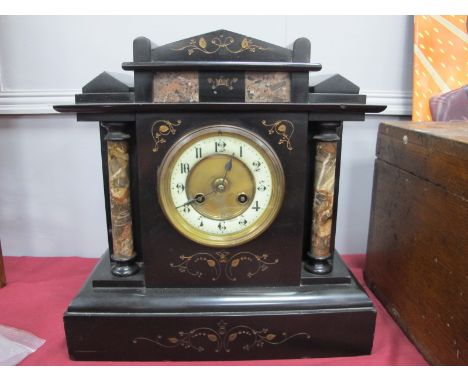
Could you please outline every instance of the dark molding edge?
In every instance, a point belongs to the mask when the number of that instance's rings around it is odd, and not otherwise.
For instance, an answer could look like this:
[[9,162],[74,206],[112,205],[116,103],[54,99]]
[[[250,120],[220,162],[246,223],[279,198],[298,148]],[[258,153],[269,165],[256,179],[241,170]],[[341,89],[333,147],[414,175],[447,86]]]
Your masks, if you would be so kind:
[[305,103],[219,103],[212,102],[196,103],[146,103],[109,103],[103,104],[95,103],[68,105],[55,105],[54,109],[59,112],[92,113],[123,113],[146,112],[203,112],[207,111],[258,112],[272,111],[279,112],[330,112],[339,114],[344,113],[378,113],[386,109],[385,105],[348,104],[328,103],[317,103],[313,104]]
[[290,62],[251,62],[229,61],[162,61],[156,62],[126,62],[122,63],[123,70],[144,71],[182,71],[187,70],[220,71],[245,71],[249,70],[256,71],[277,71],[300,72],[319,71],[322,69],[322,65],[318,63]]

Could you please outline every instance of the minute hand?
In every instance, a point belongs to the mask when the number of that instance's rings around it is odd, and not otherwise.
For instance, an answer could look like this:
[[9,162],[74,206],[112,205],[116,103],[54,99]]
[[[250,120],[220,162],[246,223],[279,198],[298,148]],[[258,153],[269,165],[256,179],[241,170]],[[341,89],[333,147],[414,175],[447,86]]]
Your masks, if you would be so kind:
[[[224,167],[225,171],[222,181],[223,186],[226,180],[227,174],[232,168],[232,161],[235,154],[233,153],[229,160],[225,165]],[[191,199],[190,199],[186,202],[178,206],[176,206],[176,209],[183,207],[192,203],[198,200],[198,198],[196,197]],[[209,194],[203,195],[206,197],[205,198],[209,195],[214,193],[218,191],[215,189],[208,193]]]
[[176,206],[176,210],[177,209],[181,207],[183,207],[192,203],[197,200],[197,198],[194,198],[190,199],[186,202],[178,206]]
[[[178,206],[176,206],[176,209],[190,204],[198,200],[199,197],[195,197],[195,198],[190,199],[186,202]],[[210,192],[202,196],[206,197],[205,198],[209,195],[217,191],[215,190],[214,190]]]

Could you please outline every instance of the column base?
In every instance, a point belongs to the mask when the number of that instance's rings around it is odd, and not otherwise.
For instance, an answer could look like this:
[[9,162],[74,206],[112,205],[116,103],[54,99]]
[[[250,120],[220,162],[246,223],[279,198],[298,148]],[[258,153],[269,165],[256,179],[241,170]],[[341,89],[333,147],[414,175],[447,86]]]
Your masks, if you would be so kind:
[[327,274],[331,272],[333,268],[332,264],[331,257],[322,259],[316,259],[312,257],[310,253],[308,253],[307,256],[307,260],[304,266],[305,269],[309,272],[319,275],[323,275]]
[[116,276],[123,277],[127,277],[135,274],[139,272],[140,269],[138,265],[135,261],[135,257],[131,259],[122,261],[123,260],[113,260],[113,264],[111,268],[111,273]]

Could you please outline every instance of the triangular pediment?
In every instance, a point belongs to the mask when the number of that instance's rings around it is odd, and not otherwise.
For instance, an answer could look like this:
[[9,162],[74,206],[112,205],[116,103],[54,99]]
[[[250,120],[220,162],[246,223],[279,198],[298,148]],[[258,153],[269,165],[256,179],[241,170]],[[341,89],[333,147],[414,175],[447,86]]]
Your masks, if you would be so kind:
[[188,61],[253,61],[290,62],[292,59],[292,50],[285,48],[245,35],[223,29],[202,34],[191,37],[158,47],[152,49],[152,61],[177,61],[181,60]]
[[127,74],[121,73],[116,73],[104,71],[82,87],[82,93],[120,93],[129,92],[133,90],[133,77]]
[[353,94],[359,94],[360,88],[352,82],[339,74],[315,74],[310,76],[309,88],[310,92],[315,93],[330,93]]

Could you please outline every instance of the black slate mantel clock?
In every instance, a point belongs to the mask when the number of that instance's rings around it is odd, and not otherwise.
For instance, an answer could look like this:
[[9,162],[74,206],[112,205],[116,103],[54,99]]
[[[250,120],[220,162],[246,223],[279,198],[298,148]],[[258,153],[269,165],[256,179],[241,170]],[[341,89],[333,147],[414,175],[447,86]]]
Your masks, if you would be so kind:
[[322,65],[310,63],[310,43],[306,38],[297,39],[290,50],[229,31],[220,30],[158,47],[142,36],[134,40],[134,61],[123,63],[123,69],[135,72],[133,79],[104,72],[83,87],[83,93],[76,95],[76,104],[56,106],[56,111],[77,113],[78,121],[100,121],[103,172],[110,253],[105,254],[65,314],[64,321],[70,357],[79,360],[223,360],[319,357],[369,354],[372,346],[376,312],[365,292],[359,287],[334,249],[343,120],[363,121],[366,113],[382,112],[386,106],[367,105],[357,86],[339,75],[313,76],[309,85],[309,71],[319,71]]

